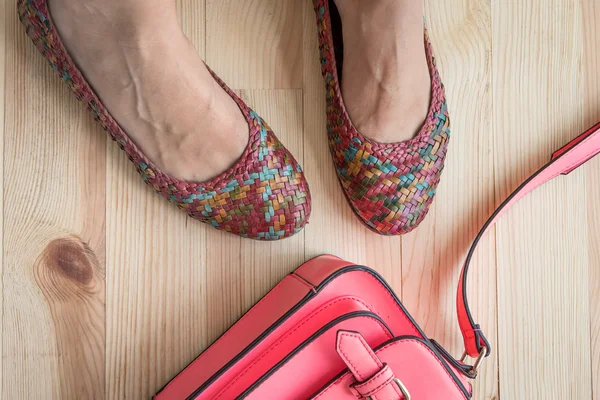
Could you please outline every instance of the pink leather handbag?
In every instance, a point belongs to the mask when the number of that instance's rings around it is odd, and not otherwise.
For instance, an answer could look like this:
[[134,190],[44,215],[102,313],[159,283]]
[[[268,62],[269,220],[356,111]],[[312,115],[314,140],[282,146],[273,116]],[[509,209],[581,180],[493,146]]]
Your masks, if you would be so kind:
[[[470,249],[459,280],[457,300],[458,318],[466,350],[462,358],[458,361],[422,331],[381,276],[369,268],[352,264],[333,256],[321,256],[307,262],[284,279],[214,343],[155,395],[155,400],[204,399],[371,399],[375,400],[412,399],[470,399],[472,394],[469,379],[475,378],[481,362],[490,352],[491,347],[470,313],[465,290],[469,263],[480,238],[509,207],[530,191],[560,174],[567,174],[600,152],[600,122],[553,154],[552,159],[511,194],[484,225]],[[472,365],[466,362],[467,356],[476,359]]]

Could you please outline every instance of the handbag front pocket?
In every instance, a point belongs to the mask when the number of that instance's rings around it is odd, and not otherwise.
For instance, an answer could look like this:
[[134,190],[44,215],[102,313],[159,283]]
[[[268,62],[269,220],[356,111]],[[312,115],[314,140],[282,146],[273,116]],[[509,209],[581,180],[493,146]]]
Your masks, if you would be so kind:
[[[306,398],[325,384],[337,374],[345,369],[345,364],[338,356],[335,349],[336,335],[339,330],[360,330],[370,346],[377,346],[392,338],[394,334],[380,317],[369,311],[358,311],[342,315],[327,323],[290,351],[286,350],[277,363],[264,363],[258,368],[262,371],[261,375],[254,373],[250,374],[249,370],[229,383],[230,384],[214,398],[251,398],[259,399],[270,398],[273,394],[278,393],[278,399],[288,398],[293,399]],[[262,360],[259,358],[253,368],[258,366]],[[284,397],[280,397],[282,393],[286,393]],[[250,380],[250,376],[257,377]]]

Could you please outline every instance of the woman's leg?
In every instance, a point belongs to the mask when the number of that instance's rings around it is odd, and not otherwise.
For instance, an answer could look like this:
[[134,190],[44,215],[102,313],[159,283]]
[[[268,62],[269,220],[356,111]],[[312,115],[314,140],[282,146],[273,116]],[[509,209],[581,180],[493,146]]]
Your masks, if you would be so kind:
[[184,35],[178,23],[175,0],[49,0],[51,16],[68,50],[108,110],[131,138],[157,167],[175,177],[190,181],[203,181],[218,175],[236,162],[246,147],[249,135],[247,122],[235,103],[212,78],[196,50]]
[[424,44],[424,37],[422,13],[423,0],[335,0],[342,20],[344,47],[344,59],[341,86],[343,98],[349,114],[358,131],[370,138],[387,143],[404,141],[413,137],[421,127],[427,114],[430,98],[430,78]]

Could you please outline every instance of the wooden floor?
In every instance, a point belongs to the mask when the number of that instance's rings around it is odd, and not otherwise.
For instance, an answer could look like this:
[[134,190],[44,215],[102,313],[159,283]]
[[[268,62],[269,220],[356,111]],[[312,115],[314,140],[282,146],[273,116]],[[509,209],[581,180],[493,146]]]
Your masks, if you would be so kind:
[[[275,243],[258,243],[219,232],[190,219],[145,187],[124,155],[106,136],[54,75],[26,37],[16,17],[15,0],[0,0],[0,183],[2,187],[2,249],[0,399],[147,399],[290,271],[311,257],[327,252],[373,267],[384,275],[424,330],[458,356],[463,352],[453,304],[459,268],[472,239],[497,204],[550,157],[551,152],[600,119],[600,1],[591,0],[428,0],[425,11],[448,95],[453,127],[447,164],[431,214],[415,232],[401,238],[380,237],[366,230],[349,210],[335,177],[326,143],[324,91],[319,69],[315,22],[309,0],[180,0],[181,19],[185,30],[209,65],[257,110],[304,165],[314,199],[310,226],[293,238]],[[483,240],[474,260],[470,291],[473,311],[494,347],[475,385],[475,399],[600,399],[600,157],[575,172],[548,184],[516,205]]]

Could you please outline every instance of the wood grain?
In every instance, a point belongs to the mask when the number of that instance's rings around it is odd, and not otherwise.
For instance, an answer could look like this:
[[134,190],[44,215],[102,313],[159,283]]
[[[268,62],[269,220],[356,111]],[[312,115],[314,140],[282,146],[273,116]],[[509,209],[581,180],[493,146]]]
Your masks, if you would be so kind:
[[[600,196],[600,158],[596,157],[586,165],[587,175],[586,187],[588,208],[588,232],[590,309],[591,370],[592,376],[592,391],[594,399],[600,399],[600,226],[596,225],[600,218],[600,207],[598,207]],[[600,62],[600,4],[596,2],[583,2],[582,12],[583,18],[582,24],[584,45],[583,54],[583,78],[585,87],[584,108],[584,127],[593,126],[600,118],[600,70],[598,66]]]
[[[303,160],[302,91],[296,89],[301,86],[301,53],[296,49],[300,45],[302,27],[301,2],[257,1],[206,1],[206,24],[207,52],[206,61],[231,88],[244,89],[238,92],[244,100],[264,118],[279,138],[302,164]],[[207,302],[208,318],[208,330],[211,342],[221,334],[274,285],[304,260],[304,232],[280,243],[265,243],[243,240],[226,233],[212,232],[206,252],[209,287]]]
[[47,244],[33,266],[33,273],[35,280],[48,304],[55,334],[59,373],[58,381],[59,389],[59,399],[104,398],[105,334],[105,284],[104,267],[88,244],[75,235],[58,237]]
[[362,265],[375,266],[393,288],[401,295],[401,238],[380,237],[374,234],[360,222],[348,205],[335,173],[327,142],[324,83],[321,75],[317,36],[316,19],[311,2],[306,1],[304,9],[304,65],[304,129],[305,169],[312,196],[312,213],[310,223],[305,229],[306,235],[305,249],[307,259],[323,254],[332,254]]
[[[282,242],[258,242],[240,239],[226,233],[215,232],[211,236],[207,250],[208,280],[212,283],[209,288],[208,305],[209,318],[208,325],[211,341],[216,339],[223,332],[289,272],[304,261],[304,231]],[[279,138],[300,162],[303,158],[302,105],[302,96],[300,90],[242,90],[239,95],[264,118]]]
[[[426,16],[442,78],[445,82],[451,121],[451,137],[446,166],[430,215],[418,229],[405,236],[403,243],[403,301],[429,336],[436,339],[458,358],[465,349],[457,321],[455,299],[459,273],[471,243],[480,228],[494,209],[494,180],[493,135],[491,112],[491,6],[489,1],[457,1],[427,2]],[[473,316],[491,342],[497,343],[496,327],[497,323],[494,230],[481,240],[472,263],[468,285],[468,294]],[[492,399],[498,397],[498,360],[495,351],[485,362],[473,390],[481,398]]]
[[[223,332],[286,274],[311,257],[328,252],[374,268],[385,277],[426,332],[458,356],[463,348],[455,317],[455,284],[469,244],[494,207],[522,181],[545,162],[552,151],[600,119],[600,5],[594,0],[535,0],[524,2],[493,0],[426,0],[425,15],[446,89],[452,120],[452,136],[446,168],[430,215],[416,231],[402,238],[378,237],[362,225],[348,207],[332,167],[326,136],[324,86],[320,72],[314,12],[309,0],[177,0],[182,27],[205,61],[269,123],[278,136],[302,163],[312,192],[313,211],[308,227],[291,239],[270,244],[244,240],[195,222],[146,188],[123,152],[116,147],[70,95],[31,44],[17,20],[14,0],[0,0],[0,175],[2,218],[0,234],[0,304],[2,308],[0,398],[5,399],[135,399],[148,398]],[[517,204],[481,242],[473,262],[468,295],[476,318],[494,347],[474,386],[474,399],[600,399],[600,178],[600,157],[579,170],[546,185]]]
[[[598,226],[590,225],[588,227],[589,270],[590,310],[590,332],[592,391],[594,400],[600,399],[600,249],[600,230]],[[588,217],[590,221],[600,221],[600,207],[598,207],[598,199],[600,195],[600,188],[597,186],[600,181],[600,158],[596,157],[597,158],[589,162],[587,177],[587,187],[591,197],[588,197]]]
[[189,219],[181,212],[145,186],[124,154],[111,143],[108,150],[107,199],[107,345],[106,350],[107,398],[148,398],[208,344],[207,325],[207,304],[206,239],[208,227]]
[[[142,181],[125,155],[112,143],[108,143],[107,192],[107,296],[106,399],[134,399],[149,398],[210,343],[208,303],[211,282],[207,278],[207,235],[215,233],[205,225],[193,220],[150,190]],[[178,0],[179,16],[184,30],[196,48],[203,54],[205,25],[204,6],[202,1]]]
[[[590,343],[589,338],[588,245],[587,231],[578,228],[586,225],[589,217],[586,209],[573,194],[585,187],[585,171],[575,171],[566,179],[556,179],[522,200],[497,225],[497,257],[500,382],[500,392],[504,398],[562,398],[591,399]],[[493,44],[494,96],[495,159],[497,191],[502,199],[525,178],[546,162],[553,151],[582,131],[583,84],[580,78],[582,53],[581,1],[534,1],[526,3],[494,3],[492,9]]]
[[183,31],[198,51],[200,55],[204,56],[206,53],[206,22],[205,24],[206,6],[205,1],[191,0],[177,0],[177,6],[179,21]]
[[5,94],[4,159],[7,167],[4,171],[4,232],[11,233],[4,236],[3,303],[3,377],[2,398],[20,399],[43,397],[71,399],[82,398],[104,398],[105,333],[104,284],[105,238],[104,212],[105,148],[106,136],[73,98],[30,42],[16,18],[15,2],[6,2]]
[[231,87],[237,89],[279,89],[302,88],[302,54],[301,49],[303,0],[290,0],[286,1],[274,0],[206,0],[207,45],[206,50],[206,63]]
[[[5,117],[5,76],[6,50],[6,44],[7,18],[6,13],[7,9],[5,1],[0,1],[0,153],[3,157],[0,161],[0,186],[2,193],[0,197],[0,210],[4,210],[4,168],[4,139]],[[4,309],[3,305],[4,295],[3,287],[4,265],[4,250],[3,250],[4,236],[3,211],[0,215],[0,223],[2,227],[0,230],[0,309]],[[0,393],[2,393],[3,383],[3,363],[0,361]],[[0,343],[3,343],[3,329],[0,329]],[[3,327],[3,317],[0,321]]]

